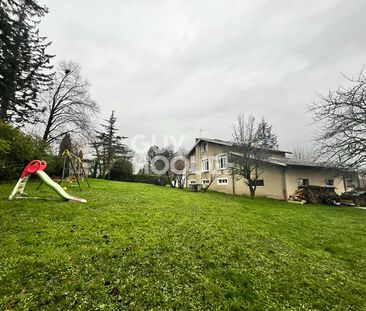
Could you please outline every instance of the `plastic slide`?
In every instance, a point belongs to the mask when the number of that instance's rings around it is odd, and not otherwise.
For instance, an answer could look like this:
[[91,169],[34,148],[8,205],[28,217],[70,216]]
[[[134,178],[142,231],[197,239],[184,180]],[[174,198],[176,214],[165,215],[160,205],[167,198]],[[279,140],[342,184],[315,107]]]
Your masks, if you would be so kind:
[[70,195],[58,184],[51,179],[44,171],[47,165],[46,161],[35,160],[30,162],[23,171],[18,182],[17,183],[13,191],[9,197],[9,200],[20,198],[24,198],[23,193],[26,184],[29,178],[32,174],[36,174],[42,181],[44,183],[51,188],[57,192],[63,199],[73,202],[85,203],[88,202],[84,199],[76,197]]

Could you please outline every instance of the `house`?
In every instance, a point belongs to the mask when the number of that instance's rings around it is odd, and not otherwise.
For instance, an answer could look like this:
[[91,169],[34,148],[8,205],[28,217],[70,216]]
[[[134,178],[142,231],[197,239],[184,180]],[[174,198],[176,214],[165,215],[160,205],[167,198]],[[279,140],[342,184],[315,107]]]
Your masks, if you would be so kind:
[[89,159],[82,159],[82,165],[85,173],[87,177],[88,177],[92,176],[94,168],[95,162],[95,160]]
[[[94,167],[95,161],[90,159],[81,159],[80,163],[79,160],[75,161],[74,159],[72,166],[70,159],[67,163],[65,170],[66,177],[74,175],[76,173],[77,176],[84,176],[84,172],[86,177],[90,177],[92,175]],[[74,170],[75,167],[75,172]]]
[[[287,200],[300,186],[313,185],[334,187],[338,194],[361,185],[357,173],[353,172],[342,173],[337,169],[333,167],[328,167],[318,163],[308,162],[291,158],[291,153],[286,151],[265,149],[268,154],[266,160],[261,162],[260,169],[261,173],[256,183],[257,185],[256,196]],[[213,178],[214,180],[210,186],[210,190],[234,194],[242,194],[249,195],[249,190],[244,180],[233,174],[229,164],[226,152],[233,143],[217,139],[197,138],[193,147],[187,155],[190,165],[190,174],[187,179],[187,185],[194,184],[200,184],[204,187],[208,185]]]

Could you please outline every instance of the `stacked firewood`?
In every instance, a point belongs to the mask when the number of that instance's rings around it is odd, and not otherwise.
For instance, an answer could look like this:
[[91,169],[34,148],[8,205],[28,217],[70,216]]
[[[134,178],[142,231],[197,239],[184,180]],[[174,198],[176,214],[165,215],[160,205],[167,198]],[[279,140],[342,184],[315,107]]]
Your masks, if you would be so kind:
[[366,191],[363,189],[359,188],[354,190],[343,193],[340,197],[340,203],[343,205],[351,205],[362,206],[366,206]]
[[317,201],[317,196],[310,190],[305,188],[301,188],[297,190],[296,190],[291,198],[292,199],[295,201],[306,201],[306,203],[316,203]]
[[306,201],[306,203],[318,203],[333,204],[331,205],[337,204],[338,199],[338,195],[335,193],[334,188],[330,187],[312,186],[308,186],[306,187],[299,187],[290,198],[291,199],[295,201]]

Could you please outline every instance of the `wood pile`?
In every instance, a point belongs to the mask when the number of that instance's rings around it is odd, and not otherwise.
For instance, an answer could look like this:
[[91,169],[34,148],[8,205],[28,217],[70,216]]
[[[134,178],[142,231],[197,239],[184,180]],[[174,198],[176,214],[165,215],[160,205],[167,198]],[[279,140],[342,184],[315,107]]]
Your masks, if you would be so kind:
[[357,189],[347,192],[343,193],[340,197],[340,203],[343,205],[364,206],[366,206],[366,191],[364,190]]
[[292,196],[290,196],[290,200],[297,201],[304,201],[307,203],[323,203],[333,205],[338,205],[338,196],[334,190],[334,187],[311,186],[303,186],[296,190]]

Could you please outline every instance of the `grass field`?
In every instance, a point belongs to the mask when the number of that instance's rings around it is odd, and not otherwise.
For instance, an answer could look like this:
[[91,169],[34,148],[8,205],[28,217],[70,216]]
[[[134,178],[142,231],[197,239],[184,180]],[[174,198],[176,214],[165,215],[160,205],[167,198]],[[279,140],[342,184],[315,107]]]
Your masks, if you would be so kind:
[[92,181],[92,188],[79,195],[89,200],[86,205],[60,201],[55,193],[45,188],[35,193],[35,183],[31,183],[29,193],[33,195],[56,198],[54,201],[26,200],[6,201],[13,185],[0,183],[0,309],[5,310],[238,310],[366,310],[366,210],[316,205],[303,206],[267,199],[251,199],[217,193],[195,193],[150,185],[101,181]]

